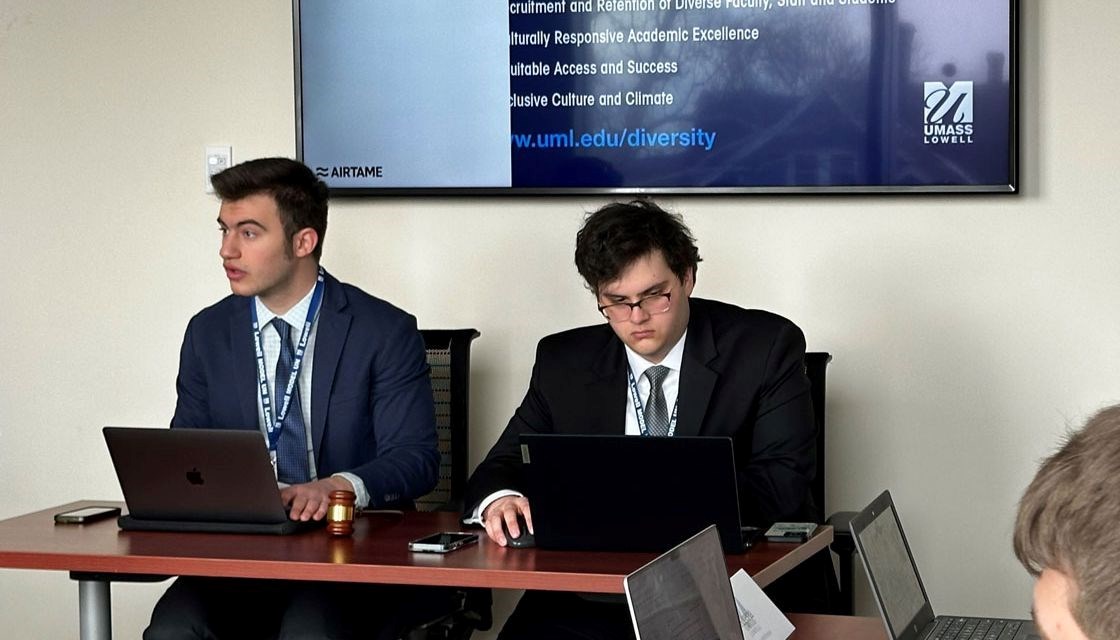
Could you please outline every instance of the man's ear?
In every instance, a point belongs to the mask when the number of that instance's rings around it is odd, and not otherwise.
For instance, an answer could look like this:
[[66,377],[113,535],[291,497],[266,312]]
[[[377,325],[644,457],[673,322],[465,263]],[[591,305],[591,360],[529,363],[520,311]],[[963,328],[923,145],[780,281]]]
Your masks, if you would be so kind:
[[294,234],[292,241],[292,246],[294,257],[301,258],[311,255],[317,246],[319,241],[318,234],[313,228],[308,227],[302,229]]
[[684,279],[682,281],[682,287],[686,297],[691,295],[695,285],[695,269],[690,268],[685,275]]

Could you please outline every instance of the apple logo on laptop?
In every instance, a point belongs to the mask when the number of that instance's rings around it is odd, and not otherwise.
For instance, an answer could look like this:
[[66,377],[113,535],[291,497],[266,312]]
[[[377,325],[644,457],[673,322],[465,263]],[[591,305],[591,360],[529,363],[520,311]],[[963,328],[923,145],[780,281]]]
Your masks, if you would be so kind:
[[201,472],[196,468],[194,468],[187,472],[186,473],[186,477],[188,482],[193,485],[200,485],[204,484],[204,480]]

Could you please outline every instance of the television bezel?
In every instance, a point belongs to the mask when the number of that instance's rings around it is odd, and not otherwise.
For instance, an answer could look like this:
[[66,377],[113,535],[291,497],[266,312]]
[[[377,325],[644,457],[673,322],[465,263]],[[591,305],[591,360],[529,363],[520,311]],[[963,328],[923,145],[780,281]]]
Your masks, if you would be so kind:
[[[632,197],[655,196],[800,195],[844,195],[989,194],[1016,195],[1022,190],[1019,181],[1020,140],[1019,129],[1019,36],[1020,0],[1006,0],[1009,4],[1009,51],[1008,166],[1009,180],[1008,184],[970,185],[822,185],[663,187],[384,187],[344,187],[328,185],[331,196],[357,197],[384,196],[626,196]],[[296,159],[303,162],[303,117],[300,20],[300,0],[292,0],[293,14],[293,52],[294,70]]]

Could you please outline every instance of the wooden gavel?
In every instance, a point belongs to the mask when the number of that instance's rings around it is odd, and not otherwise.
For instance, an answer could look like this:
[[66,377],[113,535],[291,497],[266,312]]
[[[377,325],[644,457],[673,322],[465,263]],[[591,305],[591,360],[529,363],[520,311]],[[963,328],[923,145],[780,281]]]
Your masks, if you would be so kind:
[[327,514],[327,523],[326,530],[329,535],[343,537],[352,536],[354,529],[354,516],[356,496],[353,491],[337,490],[329,493],[329,504]]

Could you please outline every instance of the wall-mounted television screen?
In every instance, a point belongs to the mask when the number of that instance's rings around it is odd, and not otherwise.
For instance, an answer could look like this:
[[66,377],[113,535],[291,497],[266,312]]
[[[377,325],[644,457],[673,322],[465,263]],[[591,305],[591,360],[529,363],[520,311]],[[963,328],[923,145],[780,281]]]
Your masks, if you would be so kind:
[[298,0],[294,0],[297,154],[338,194],[487,194],[905,192],[1017,192],[1017,0]]

